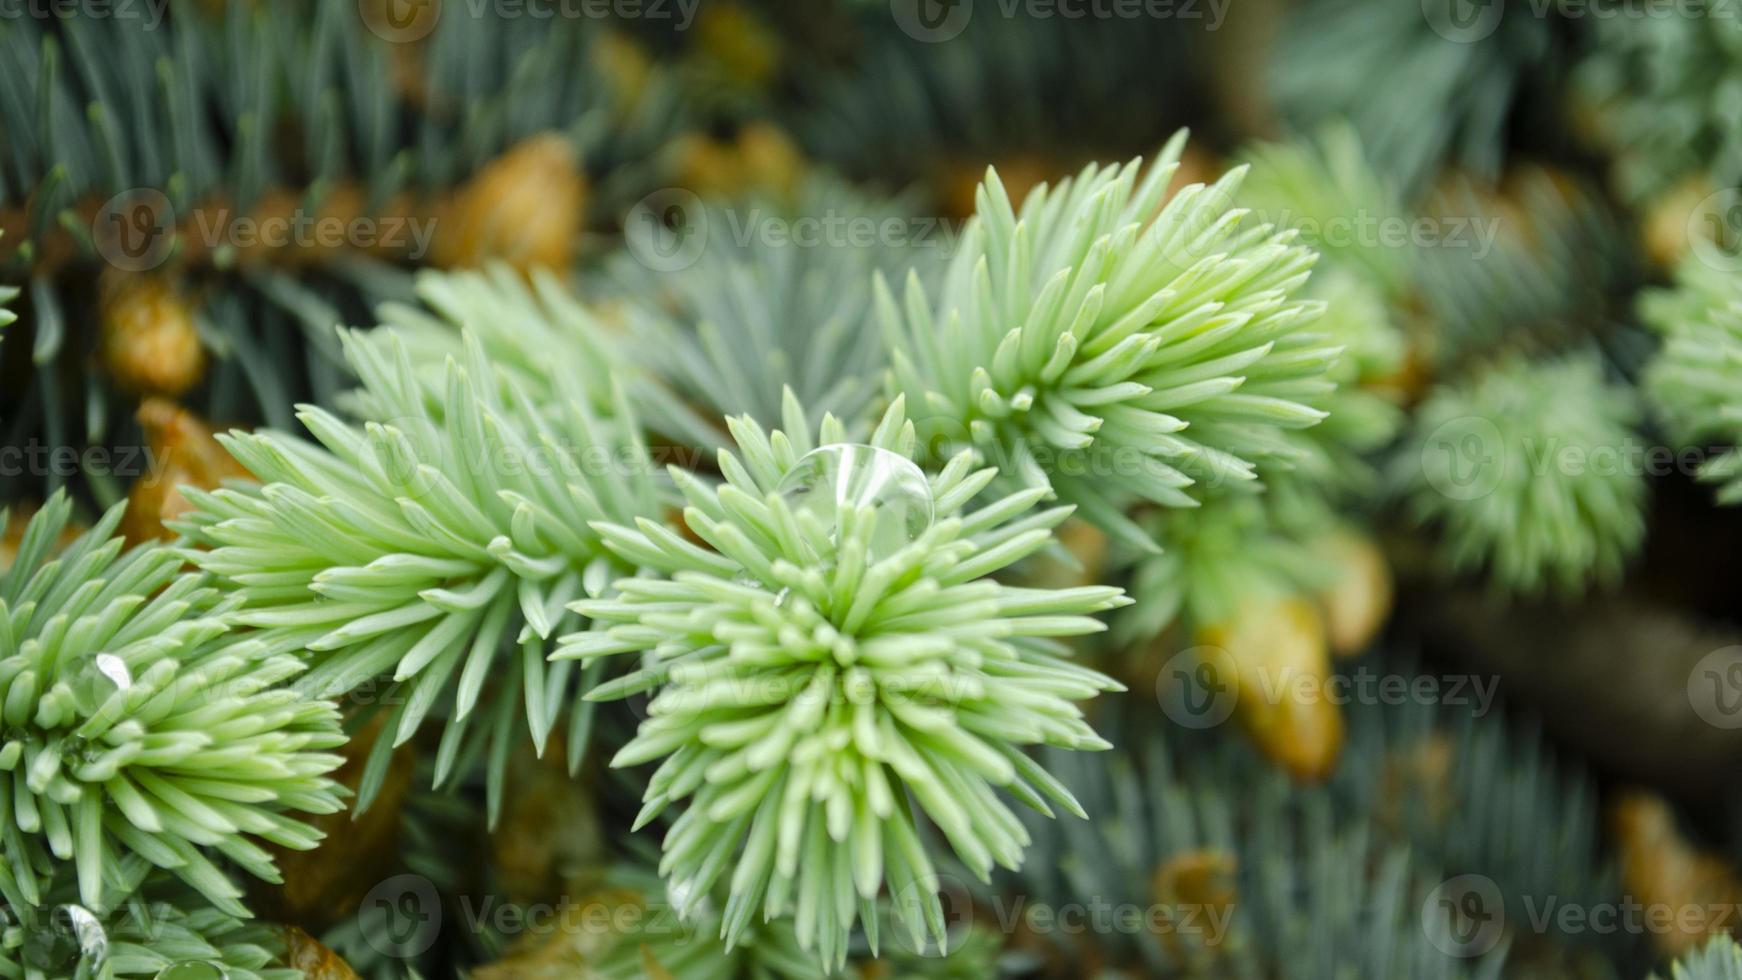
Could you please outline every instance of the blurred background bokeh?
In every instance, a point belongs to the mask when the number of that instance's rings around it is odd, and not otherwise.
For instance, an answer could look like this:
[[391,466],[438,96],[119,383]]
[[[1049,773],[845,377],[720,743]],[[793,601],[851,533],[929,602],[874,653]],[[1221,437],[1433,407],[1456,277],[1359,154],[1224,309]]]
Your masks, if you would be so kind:
[[[298,403],[342,409],[354,384],[332,326],[417,321],[417,277],[431,269],[553,274],[628,343],[642,418],[654,442],[710,461],[730,413],[779,424],[783,385],[820,413],[861,414],[888,398],[872,277],[940,279],[992,166],[1013,203],[1092,164],[1148,158],[1189,128],[1175,187],[1234,174],[1244,222],[1291,228],[1320,255],[1305,293],[1326,306],[1318,331],[1340,349],[1325,423],[1295,435],[1300,466],[1269,476],[1266,494],[1206,495],[1191,509],[1133,505],[1121,515],[1159,554],[1085,520],[1065,525],[1038,581],[1122,584],[1135,599],[1081,653],[1130,689],[1092,709],[1113,750],[1059,765],[1091,819],[1034,820],[1022,871],[953,879],[954,950],[855,955],[860,976],[1617,977],[1742,977],[1742,955],[1706,939],[1742,925],[1742,529],[1742,107],[1742,5],[1709,0],[196,0],[17,3],[0,15],[0,308],[0,504],[11,508],[0,565],[11,559],[29,514],[64,489],[78,524],[125,500],[128,540],[173,539],[193,487],[248,475],[212,438],[229,427],[295,430]],[[792,976],[807,968],[778,934],[728,956],[701,943],[666,957],[653,940],[595,949],[589,930],[529,930],[488,915],[407,954],[372,898],[381,882],[413,874],[457,921],[463,907],[657,903],[654,844],[628,834],[639,792],[594,749],[575,763],[519,745],[470,759],[432,791],[433,739],[370,753],[380,733],[360,727],[341,778],[369,781],[370,808],[333,816],[327,845],[281,859],[285,882],[250,894],[314,976]],[[1023,904],[1067,908],[1090,895],[1119,906],[1228,914],[1227,926],[1039,927]],[[1195,668],[1219,656],[1234,659],[1242,697],[1227,724],[1198,712]],[[593,737],[621,743],[636,719],[601,711]],[[1305,692],[1258,691],[1279,676],[1312,680]]]

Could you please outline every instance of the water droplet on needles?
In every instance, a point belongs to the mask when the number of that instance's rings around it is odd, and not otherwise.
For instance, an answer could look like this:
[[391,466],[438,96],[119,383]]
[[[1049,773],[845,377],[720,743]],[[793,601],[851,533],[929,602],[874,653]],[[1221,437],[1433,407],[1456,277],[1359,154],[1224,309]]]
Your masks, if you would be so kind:
[[[666,899],[669,907],[677,913],[680,922],[690,922],[696,909],[707,909],[707,899],[697,895],[694,881],[690,879],[670,879],[666,885]],[[695,909],[691,909],[692,902],[696,902],[700,899]]]
[[876,515],[876,524],[867,548],[870,561],[882,560],[921,537],[934,521],[933,500],[928,480],[918,465],[898,453],[864,444],[827,444],[803,455],[776,488],[796,514],[807,511],[838,536],[841,509],[871,507]]
[[108,937],[100,921],[91,911],[79,905],[68,904],[55,907],[49,914],[49,921],[40,928],[33,929],[24,944],[24,958],[28,964],[53,976],[74,976],[80,965],[88,966],[93,974],[107,960],[109,953]]
[[126,662],[116,655],[107,653],[99,653],[94,659],[97,670],[111,681],[117,689],[124,691],[129,689],[132,685],[132,678]]
[[171,965],[159,971],[155,976],[155,980],[228,980],[229,974],[220,965],[207,961],[188,961]]

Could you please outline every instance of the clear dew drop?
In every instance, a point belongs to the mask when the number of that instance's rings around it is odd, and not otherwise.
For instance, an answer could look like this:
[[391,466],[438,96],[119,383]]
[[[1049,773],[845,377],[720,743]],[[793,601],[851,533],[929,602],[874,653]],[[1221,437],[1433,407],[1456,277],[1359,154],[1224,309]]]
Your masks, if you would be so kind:
[[[689,923],[708,914],[710,903],[705,896],[698,898],[694,881],[690,879],[674,879],[666,881],[666,899],[670,907],[678,912],[679,921]],[[691,907],[693,901],[695,906]]]
[[23,953],[27,964],[52,976],[72,976],[80,972],[78,967],[84,965],[92,973],[108,959],[109,951],[108,937],[101,922],[93,912],[79,905],[68,904],[55,907],[50,911],[48,921],[30,932],[25,941]]
[[155,980],[228,980],[229,974],[221,965],[207,961],[188,961],[169,965],[155,974]]
[[97,670],[111,681],[117,689],[124,691],[130,689],[133,683],[130,671],[125,661],[113,654],[107,653],[99,653],[94,659]]
[[900,454],[864,444],[835,443],[819,447],[801,457],[776,488],[796,514],[808,512],[836,534],[840,509],[871,507],[878,516],[868,549],[871,562],[886,558],[916,540],[930,528],[934,519],[933,500],[928,480],[920,467]]

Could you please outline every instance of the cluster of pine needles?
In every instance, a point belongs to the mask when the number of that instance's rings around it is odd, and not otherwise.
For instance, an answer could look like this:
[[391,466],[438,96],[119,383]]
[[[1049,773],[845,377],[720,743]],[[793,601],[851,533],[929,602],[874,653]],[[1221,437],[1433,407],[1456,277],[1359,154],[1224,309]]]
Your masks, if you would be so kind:
[[0,12],[0,979],[598,978],[1376,977],[1742,980],[1742,812],[1724,777],[1742,758],[1742,526],[1730,506],[1742,500],[1742,23],[1711,4],[1468,5],[1458,0],[1254,0],[1233,6],[746,0],[584,4],[360,0],[76,0]]

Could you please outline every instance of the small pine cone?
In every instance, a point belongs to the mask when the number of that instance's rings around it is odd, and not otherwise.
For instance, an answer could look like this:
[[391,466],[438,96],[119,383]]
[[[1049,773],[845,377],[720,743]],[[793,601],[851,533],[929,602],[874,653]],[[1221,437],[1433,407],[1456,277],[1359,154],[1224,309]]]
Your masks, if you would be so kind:
[[779,37],[754,13],[743,4],[727,2],[710,5],[701,10],[696,26],[698,42],[705,57],[718,68],[732,84],[754,90],[763,89],[772,82],[780,66],[781,46]]
[[1391,571],[1381,550],[1369,536],[1346,530],[1325,536],[1314,544],[1313,550],[1327,567],[1335,570],[1335,581],[1317,594],[1332,652],[1340,657],[1354,656],[1367,649],[1388,619],[1393,604],[1394,588]]
[[1233,715],[1262,754],[1299,781],[1322,781],[1334,771],[1344,740],[1343,720],[1338,707],[1328,696],[1330,661],[1324,625],[1313,605],[1303,599],[1266,597],[1249,601],[1232,620],[1200,629],[1197,643],[1225,651],[1227,656],[1214,658],[1212,669],[1232,672],[1237,695]]
[[671,143],[666,152],[674,162],[673,167],[676,182],[686,189],[705,197],[712,197],[735,194],[743,190],[745,176],[733,145],[725,141],[702,134],[691,133],[680,136]]
[[807,162],[801,151],[784,131],[774,124],[766,122],[754,122],[744,126],[738,133],[737,142],[738,153],[748,173],[764,182],[767,186],[778,189],[788,189],[797,185],[807,167]]
[[136,394],[178,396],[196,385],[204,375],[206,357],[196,330],[191,307],[172,282],[160,275],[108,269],[99,278],[100,353],[107,372],[120,387]]
[[674,159],[677,183],[703,197],[732,197],[753,193],[779,195],[787,193],[799,183],[807,166],[805,158],[784,132],[769,123],[752,123],[743,127],[731,142],[694,134],[677,139],[669,152]]
[[165,399],[153,397],[142,403],[136,416],[143,429],[148,450],[149,470],[139,474],[131,487],[121,529],[130,545],[156,538],[170,541],[177,535],[164,525],[192,509],[179,488],[185,484],[202,489],[214,489],[227,479],[248,477],[247,471],[217,442],[207,421]]
[[1451,778],[1456,760],[1456,747],[1443,731],[1432,731],[1413,741],[1396,746],[1385,754],[1380,778],[1377,810],[1380,821],[1387,827],[1400,831],[1406,828],[1405,815],[1423,813],[1433,827],[1440,828],[1457,807],[1458,802],[1451,790]]
[[654,75],[653,62],[645,49],[633,39],[617,31],[609,31],[601,37],[594,51],[594,58],[610,90],[614,106],[618,112],[627,113],[640,101]]
[[1237,857],[1223,850],[1199,849],[1175,853],[1155,869],[1151,879],[1151,896],[1157,910],[1165,910],[1169,916],[1168,925],[1159,931],[1160,941],[1173,961],[1191,960],[1192,945],[1213,950],[1227,939],[1212,926],[1229,922],[1238,903],[1236,887]]
[[359,980],[359,976],[344,959],[300,928],[293,926],[284,926],[279,928],[280,937],[284,945],[283,964],[308,980]]
[[480,170],[438,215],[433,258],[438,266],[469,269],[500,260],[524,272],[539,268],[563,270],[571,264],[585,199],[586,183],[576,151],[564,137],[549,133],[529,137]]
[[1643,217],[1639,233],[1641,250],[1657,268],[1666,270],[1675,268],[1693,245],[1691,232],[1709,232],[1709,226],[1703,223],[1704,216],[1695,216],[1714,191],[1706,175],[1696,175],[1677,184],[1650,202]]
[[1709,936],[1730,929],[1731,912],[1742,902],[1742,880],[1728,862],[1712,854],[1700,851],[1678,830],[1673,812],[1662,798],[1650,792],[1636,791],[1625,794],[1611,806],[1611,820],[1618,843],[1622,882],[1627,897],[1648,910],[1666,908],[1672,911],[1668,928],[1648,929],[1659,952],[1674,957],[1702,945]]

